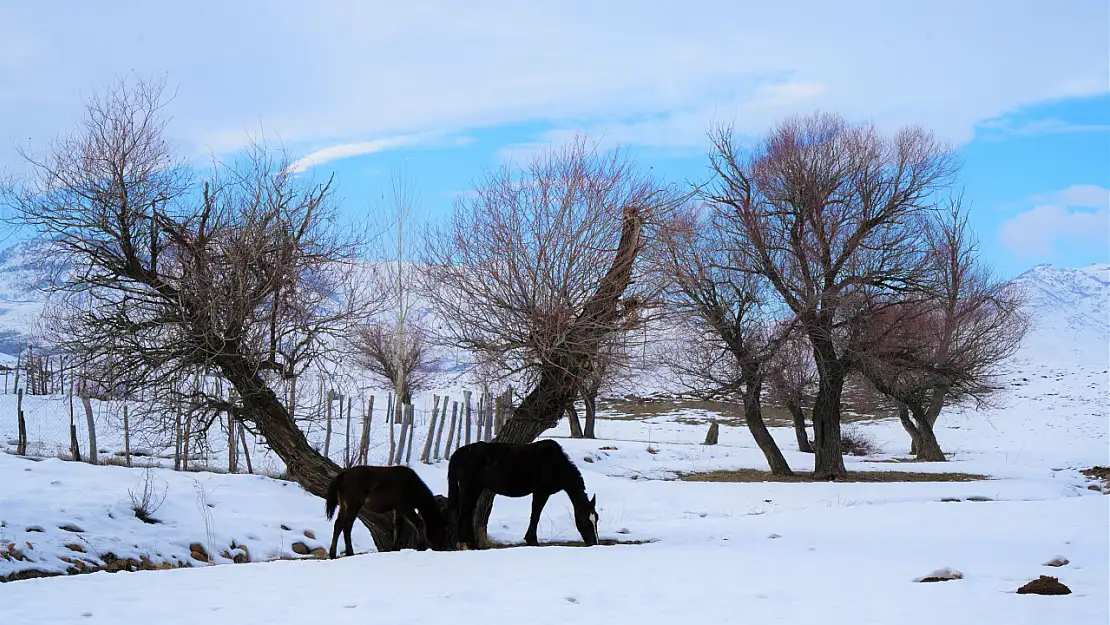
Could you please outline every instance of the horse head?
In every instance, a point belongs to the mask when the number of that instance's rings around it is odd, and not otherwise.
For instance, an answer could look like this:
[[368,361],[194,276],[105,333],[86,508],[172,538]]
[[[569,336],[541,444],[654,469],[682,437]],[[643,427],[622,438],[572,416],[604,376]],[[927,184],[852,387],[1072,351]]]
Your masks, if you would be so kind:
[[586,545],[591,546],[597,545],[599,541],[597,526],[599,517],[596,507],[596,494],[583,503],[576,505],[574,513],[576,525]]

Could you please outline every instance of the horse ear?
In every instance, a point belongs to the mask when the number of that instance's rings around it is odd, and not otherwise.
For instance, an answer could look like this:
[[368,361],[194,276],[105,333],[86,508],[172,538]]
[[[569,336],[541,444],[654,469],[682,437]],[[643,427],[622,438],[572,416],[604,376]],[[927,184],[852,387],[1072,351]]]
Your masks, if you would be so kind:
[[591,505],[594,506],[596,505],[596,493],[590,500]]

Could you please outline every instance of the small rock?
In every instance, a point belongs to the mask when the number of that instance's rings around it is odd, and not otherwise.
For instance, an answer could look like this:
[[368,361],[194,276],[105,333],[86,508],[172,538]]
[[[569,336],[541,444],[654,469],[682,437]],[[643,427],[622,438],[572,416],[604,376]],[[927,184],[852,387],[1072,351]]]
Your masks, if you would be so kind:
[[960,502],[961,500],[960,498],[952,497],[946,497],[939,500],[942,502]]
[[769,535],[766,537],[769,539],[776,539],[781,537],[780,535],[776,533],[773,533]]
[[74,543],[64,545],[66,548],[72,551],[83,553],[86,551],[82,545]]
[[37,525],[33,525],[26,528],[25,532],[31,532],[44,533],[45,531],[42,527]]
[[620,528],[616,533],[625,535],[630,534],[630,530],[627,528]]
[[190,556],[196,560],[207,563],[210,559],[206,549],[203,544],[197,542],[190,544]]
[[83,532],[84,530],[77,526],[73,524],[64,524],[58,526],[61,530],[77,533]]
[[328,556],[328,552],[322,547],[316,547],[310,552],[312,556],[323,559]]
[[1087,487],[1088,490],[1096,491],[1100,491],[1101,489],[1099,485],[1097,484],[1089,484]]
[[301,542],[296,542],[291,545],[291,550],[295,553],[299,555],[306,555],[310,553],[309,549],[305,543]]
[[976,502],[986,502],[993,501],[993,499],[989,497],[983,496],[979,496],[970,496],[966,498],[967,501]]
[[1044,563],[1044,566],[1057,567],[1061,567],[1067,565],[1070,561],[1065,557],[1058,555],[1048,561]]
[[919,583],[939,582],[963,579],[963,574],[957,570],[949,568],[941,568],[926,576],[914,579],[913,581]]
[[1059,581],[1056,577],[1045,576],[1041,575],[1035,580],[1029,582],[1017,590],[1017,594],[1059,595],[1066,595],[1071,593],[1070,589]]
[[279,526],[281,530],[290,531],[291,529],[291,528],[283,524]]
[[303,533],[305,537],[310,539],[315,540],[315,534],[310,530],[305,530]]
[[593,463],[594,461],[594,459],[592,457],[586,456],[587,457],[583,457],[583,461],[587,463]]

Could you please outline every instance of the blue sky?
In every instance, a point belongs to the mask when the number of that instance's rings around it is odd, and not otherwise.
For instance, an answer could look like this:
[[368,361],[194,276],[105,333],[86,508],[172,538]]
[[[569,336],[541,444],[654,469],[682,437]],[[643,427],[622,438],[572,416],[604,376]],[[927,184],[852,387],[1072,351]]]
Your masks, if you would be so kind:
[[888,129],[911,123],[925,125],[961,147],[966,193],[984,253],[1002,275],[1011,276],[1043,261],[1072,267],[1110,260],[1110,43],[1106,2],[940,1],[924,3],[786,1],[747,6],[725,0],[580,2],[540,3],[192,2],[186,5],[122,0],[103,6],[61,1],[0,5],[0,168],[21,171],[15,145],[41,149],[76,122],[83,98],[121,74],[163,75],[175,91],[171,132],[185,154],[198,158],[231,155],[261,129],[270,142],[278,141],[320,176],[337,173],[344,210],[353,216],[378,209],[392,172],[405,170],[420,190],[419,218],[435,220],[449,213],[454,196],[467,191],[484,169],[519,160],[580,130],[609,144],[625,144],[641,164],[672,180],[700,179],[705,173],[705,130],[711,122],[732,122],[744,135],[758,134],[786,115],[826,109]]

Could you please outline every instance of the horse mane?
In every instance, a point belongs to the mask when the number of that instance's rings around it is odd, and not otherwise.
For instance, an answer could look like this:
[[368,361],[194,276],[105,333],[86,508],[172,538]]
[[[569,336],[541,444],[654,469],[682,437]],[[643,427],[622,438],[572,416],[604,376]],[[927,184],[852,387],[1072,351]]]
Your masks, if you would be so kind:
[[[445,538],[447,530],[447,522],[433,493],[423,481],[417,476],[414,489],[415,500],[415,506],[424,520],[425,532],[433,532]],[[434,530],[428,528],[432,525],[436,526]]]
[[584,494],[585,492],[585,486],[584,479],[580,470],[563,448],[556,442],[555,444],[566,463],[566,467],[568,471],[568,476],[576,487]]

